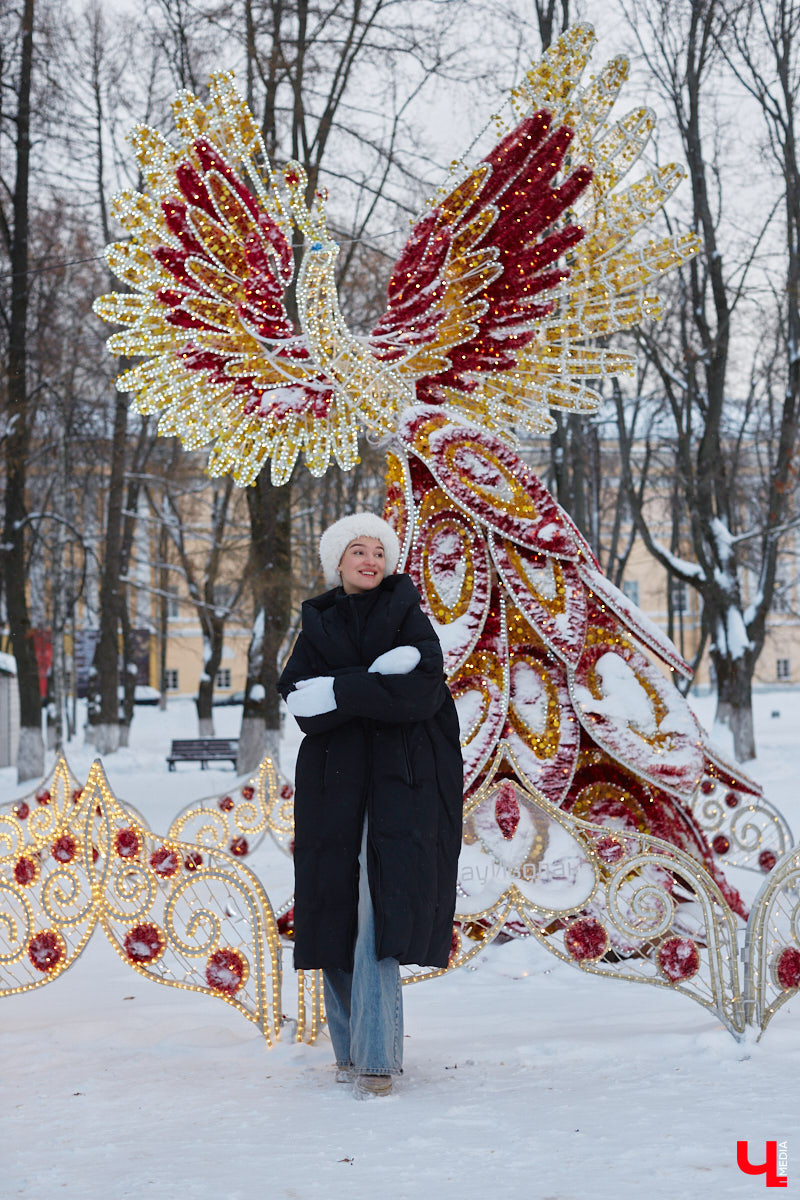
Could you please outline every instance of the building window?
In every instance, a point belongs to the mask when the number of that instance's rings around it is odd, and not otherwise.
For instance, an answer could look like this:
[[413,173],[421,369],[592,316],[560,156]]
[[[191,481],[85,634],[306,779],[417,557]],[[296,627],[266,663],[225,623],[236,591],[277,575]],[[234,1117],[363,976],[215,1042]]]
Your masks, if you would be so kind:
[[232,608],[236,592],[234,586],[229,584],[217,584],[214,591],[214,601],[216,606],[230,610]]
[[639,583],[635,580],[624,580],[622,586],[622,590],[624,594],[631,602],[635,606],[639,606]]
[[164,675],[164,687],[165,691],[178,691],[178,669],[166,669]]
[[180,614],[179,609],[178,589],[170,586],[167,590],[166,606],[168,619],[174,619],[178,618]]
[[791,679],[790,659],[786,658],[779,658],[776,665],[777,669],[776,673],[778,681],[787,681]]
[[772,607],[775,613],[789,614],[792,610],[790,586],[786,580],[776,578],[773,596]]
[[216,687],[222,689],[230,689],[231,685],[231,672],[230,668],[222,668],[217,672],[216,679]]
[[670,583],[671,603],[673,612],[680,613],[686,612],[688,607],[687,596],[687,586],[682,580],[672,579]]

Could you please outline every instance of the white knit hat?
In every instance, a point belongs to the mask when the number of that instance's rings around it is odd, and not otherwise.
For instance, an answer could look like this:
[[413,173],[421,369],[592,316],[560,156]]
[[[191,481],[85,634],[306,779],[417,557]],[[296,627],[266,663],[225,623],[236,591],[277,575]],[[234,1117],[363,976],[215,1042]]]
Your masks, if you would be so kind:
[[332,587],[340,582],[337,568],[348,545],[359,537],[369,537],[379,540],[383,547],[387,576],[395,571],[400,555],[400,545],[396,533],[388,523],[377,515],[367,512],[358,512],[340,519],[327,528],[321,537],[319,551],[320,559],[327,584]]

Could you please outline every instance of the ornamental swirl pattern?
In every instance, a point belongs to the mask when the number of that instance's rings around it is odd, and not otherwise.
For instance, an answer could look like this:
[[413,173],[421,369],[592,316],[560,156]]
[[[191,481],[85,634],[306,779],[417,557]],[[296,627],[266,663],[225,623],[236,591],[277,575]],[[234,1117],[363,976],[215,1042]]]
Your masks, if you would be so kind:
[[48,782],[36,791],[45,817],[29,822],[31,807],[26,798],[0,816],[11,835],[5,841],[0,866],[0,927],[5,945],[0,952],[0,995],[25,991],[55,980],[74,963],[98,924],[120,957],[137,972],[159,983],[212,995],[229,1003],[258,1025],[269,1044],[276,1038],[280,1012],[281,950],[270,902],[256,877],[231,854],[171,838],[166,841],[148,829],[137,812],[114,797],[98,760],[83,788],[78,788],[63,758],[58,761]]

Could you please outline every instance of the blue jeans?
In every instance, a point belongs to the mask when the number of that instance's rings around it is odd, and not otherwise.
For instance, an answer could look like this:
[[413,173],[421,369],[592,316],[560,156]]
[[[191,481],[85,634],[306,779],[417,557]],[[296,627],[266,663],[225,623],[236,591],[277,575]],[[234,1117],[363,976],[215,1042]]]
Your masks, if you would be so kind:
[[366,857],[367,823],[365,818],[359,862],[358,926],[352,973],[336,967],[323,971],[326,1014],[337,1066],[352,1067],[356,1074],[392,1075],[402,1073],[403,1033],[402,990],[398,962],[395,958],[376,959],[374,913],[369,889]]

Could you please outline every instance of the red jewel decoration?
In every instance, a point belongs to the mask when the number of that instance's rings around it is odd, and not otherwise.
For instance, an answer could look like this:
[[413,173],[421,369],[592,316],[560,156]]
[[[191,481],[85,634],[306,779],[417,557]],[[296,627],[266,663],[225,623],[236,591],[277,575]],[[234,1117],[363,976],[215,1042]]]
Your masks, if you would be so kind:
[[295,840],[291,839],[288,845],[288,851],[293,857],[295,846]]
[[285,170],[284,176],[286,181],[290,186],[294,186],[299,183],[299,176],[295,170]]
[[516,832],[520,818],[520,812],[514,785],[509,782],[504,782],[499,787],[495,805],[495,817],[504,839],[511,840]]
[[15,881],[21,886],[28,886],[35,881],[38,875],[38,863],[33,859],[22,855],[15,864],[14,869],[14,873]]
[[124,940],[124,946],[127,957],[134,963],[153,963],[163,955],[166,944],[166,940],[160,928],[152,923],[142,923],[132,928],[127,934]]
[[140,849],[140,841],[138,833],[133,828],[124,828],[118,831],[115,840],[115,846],[118,856],[122,858],[132,858],[138,856]]
[[82,794],[82,789],[77,788],[72,791],[72,796],[73,804],[78,804],[81,798]]
[[239,857],[247,855],[249,847],[246,837],[236,837],[231,842],[229,848],[231,854]]
[[32,964],[36,969],[45,973],[52,972],[64,958],[66,953],[66,948],[63,938],[54,930],[45,930],[34,936],[29,942],[28,951],[29,958]]
[[593,918],[581,918],[572,922],[566,930],[564,941],[566,950],[575,961],[595,961],[602,957],[608,947],[608,939],[606,931],[600,922]]
[[763,872],[768,873],[773,869],[777,861],[777,856],[773,850],[766,849],[761,851],[758,857],[759,866]]
[[280,795],[282,799],[286,800],[290,799],[293,795],[293,790],[292,786],[288,784],[284,784],[280,790]]
[[777,981],[783,990],[791,990],[800,986],[800,950],[793,947],[785,947],[777,956],[774,963],[774,970]]
[[727,853],[730,848],[730,841],[724,834],[717,834],[712,841],[712,847],[715,854],[720,855]]
[[58,861],[62,863],[70,863],[74,858],[77,851],[77,845],[74,839],[68,834],[62,834],[53,844],[51,850],[53,857]]
[[456,926],[454,926],[452,931],[451,940],[451,946],[448,959],[448,966],[450,966],[459,953],[461,946],[461,940],[459,932]]
[[163,845],[150,856],[150,864],[155,874],[162,878],[166,878],[173,875],[177,872],[179,863],[177,853]]
[[277,928],[280,935],[289,939],[293,939],[294,935],[294,907],[292,906],[288,911],[277,919]]
[[201,854],[195,851],[188,854],[184,861],[186,869],[190,871],[194,871],[203,864],[203,859]]
[[16,817],[21,820],[25,820],[29,815],[30,810],[28,804],[22,801],[15,806],[13,811]]
[[41,805],[45,805],[49,804],[51,799],[51,795],[49,791],[43,791],[36,794],[36,799],[37,803]]
[[602,837],[595,842],[595,850],[602,862],[609,864],[615,863],[624,857],[625,851],[624,847],[612,837]]
[[734,791],[728,791],[725,796],[725,804],[730,808],[736,808],[739,803],[739,797]]
[[715,783],[712,779],[704,778],[700,785],[700,790],[705,794],[709,794],[714,791]]
[[218,807],[225,812],[231,811],[234,807],[234,801],[230,796],[226,796],[218,802]]
[[206,968],[206,977],[209,987],[218,992],[232,996],[242,987],[247,977],[248,971],[247,963],[243,955],[236,951],[226,948],[214,952],[209,959]]
[[685,981],[693,977],[700,968],[700,955],[696,943],[690,939],[671,937],[662,942],[657,954],[657,961],[659,969],[666,978],[673,982]]
[[99,857],[99,851],[97,847],[93,845],[92,848],[92,859],[93,863],[96,863]]
[[242,797],[246,800],[252,800],[255,794],[255,790],[251,785],[247,785],[241,788],[241,793]]

